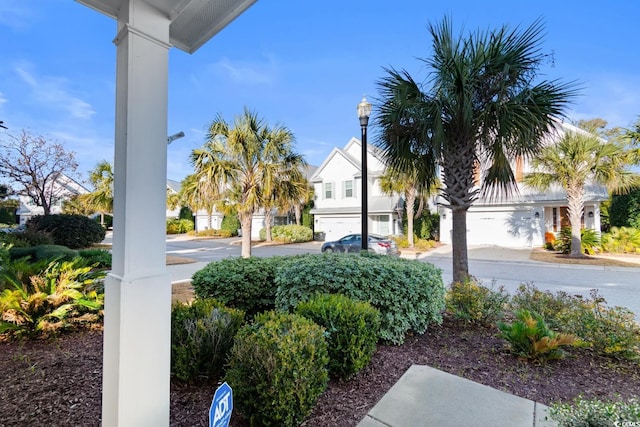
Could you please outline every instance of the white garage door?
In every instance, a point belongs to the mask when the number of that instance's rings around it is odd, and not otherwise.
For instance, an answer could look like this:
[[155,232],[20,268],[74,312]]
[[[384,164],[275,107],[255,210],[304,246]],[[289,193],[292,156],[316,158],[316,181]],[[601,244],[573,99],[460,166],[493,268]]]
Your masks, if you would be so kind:
[[325,241],[329,241],[336,240],[348,234],[359,233],[361,232],[361,224],[359,216],[352,218],[320,218],[316,229],[325,232]]
[[531,211],[517,210],[519,211],[471,211],[467,213],[467,243],[470,245],[493,245],[511,247],[530,247],[532,243],[537,242],[539,233],[536,232],[535,221],[532,217]]

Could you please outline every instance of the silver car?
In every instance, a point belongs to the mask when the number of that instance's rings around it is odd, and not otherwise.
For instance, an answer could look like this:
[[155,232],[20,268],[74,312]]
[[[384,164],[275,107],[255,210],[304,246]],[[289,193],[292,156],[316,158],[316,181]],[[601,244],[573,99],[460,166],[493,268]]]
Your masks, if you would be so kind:
[[[336,252],[361,252],[362,242],[361,234],[349,234],[336,241],[325,242],[321,248],[321,252],[325,253]],[[368,234],[368,247],[369,251],[382,255],[386,255],[399,256],[399,251],[397,245],[394,241],[379,235],[373,234]]]

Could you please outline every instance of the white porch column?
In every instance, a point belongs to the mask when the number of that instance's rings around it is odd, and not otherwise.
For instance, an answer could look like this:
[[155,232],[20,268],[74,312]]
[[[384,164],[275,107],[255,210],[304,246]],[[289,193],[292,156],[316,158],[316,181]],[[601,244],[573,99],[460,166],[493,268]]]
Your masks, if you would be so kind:
[[170,277],[166,269],[165,252],[166,166],[169,18],[142,0],[123,0],[118,11],[118,33],[114,42],[117,46],[114,202],[114,222],[112,271],[105,283],[104,357],[103,378],[102,424],[106,426],[169,426],[170,320]]

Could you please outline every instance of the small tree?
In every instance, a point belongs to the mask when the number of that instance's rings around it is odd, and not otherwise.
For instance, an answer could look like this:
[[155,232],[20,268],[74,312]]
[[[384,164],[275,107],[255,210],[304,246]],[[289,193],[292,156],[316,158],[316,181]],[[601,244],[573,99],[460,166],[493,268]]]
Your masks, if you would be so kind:
[[582,257],[581,245],[581,218],[584,212],[585,185],[592,183],[606,186],[610,191],[627,192],[640,184],[640,176],[629,171],[628,167],[631,162],[629,151],[619,144],[605,141],[593,134],[585,131],[565,133],[557,143],[545,146],[537,156],[533,158],[531,164],[535,171],[524,176],[523,182],[531,187],[544,192],[554,184],[558,184],[566,191],[569,216],[572,234],[570,257]]
[[48,140],[42,136],[33,136],[24,129],[18,137],[6,134],[0,140],[0,176],[6,178],[17,194],[30,197],[36,205],[43,208],[44,215],[50,215],[51,207],[64,191],[63,186],[57,186],[53,184],[64,175],[69,176],[74,175],[78,166],[75,160],[75,153],[66,151],[62,144]]

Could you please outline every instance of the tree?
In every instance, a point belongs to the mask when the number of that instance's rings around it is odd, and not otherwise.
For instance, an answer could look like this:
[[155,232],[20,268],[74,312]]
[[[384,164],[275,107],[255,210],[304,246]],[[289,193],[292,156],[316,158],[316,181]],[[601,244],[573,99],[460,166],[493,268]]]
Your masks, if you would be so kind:
[[104,227],[104,213],[111,214],[113,211],[113,193],[114,177],[112,164],[106,161],[100,161],[90,173],[89,180],[93,187],[93,191],[87,195],[86,200],[87,205],[91,207],[94,212],[99,212],[101,217],[101,223]]
[[523,177],[523,183],[544,192],[554,184],[559,184],[566,191],[569,217],[571,226],[571,257],[582,257],[581,246],[581,221],[584,211],[585,184],[605,185],[611,191],[624,193],[640,185],[640,176],[629,171],[630,152],[617,143],[605,141],[590,132],[582,132],[566,132],[556,143],[545,146],[537,156],[532,159],[531,165],[535,172],[527,174]]
[[[271,226],[274,208],[283,211],[288,211],[297,206],[299,210],[300,203],[308,194],[309,184],[303,172],[303,168],[306,168],[306,163],[302,157],[298,154],[291,152],[286,160],[282,162],[282,169],[264,189],[264,201],[263,208],[265,216],[266,241],[272,241]],[[287,131],[288,135],[274,135],[274,138],[289,138],[289,146],[293,140],[293,135]]]
[[232,127],[218,114],[209,127],[208,140],[202,148],[192,151],[191,160],[200,182],[210,182],[221,185],[224,190],[223,201],[227,208],[236,210],[240,219],[242,232],[242,257],[251,257],[251,229],[253,213],[266,205],[265,199],[271,196],[271,192],[280,175],[286,175],[288,171],[292,171],[301,158],[292,151],[293,136],[287,128],[280,126],[270,127],[253,112],[245,108],[242,115],[236,116]]
[[6,178],[17,194],[31,198],[36,205],[43,208],[44,215],[50,215],[51,207],[64,192],[64,186],[53,184],[64,176],[71,177],[75,172],[78,166],[75,160],[75,153],[66,151],[62,144],[50,141],[41,136],[34,136],[23,129],[19,137],[6,134],[4,139],[0,140],[0,176]]
[[[381,190],[387,194],[402,194],[404,198],[405,209],[407,218],[407,236],[409,247],[413,248],[415,244],[414,239],[414,220],[420,217],[429,196],[433,195],[437,190],[436,186],[427,187],[423,185],[423,181],[418,180],[416,173],[410,174],[399,172],[389,168],[380,179]],[[418,207],[416,210],[416,202],[418,202]]]
[[[399,171],[415,175],[425,186],[433,187],[437,174],[441,170],[443,206],[452,209],[453,226],[452,235],[453,281],[463,281],[468,275],[466,212],[480,196],[497,197],[512,194],[517,187],[510,161],[519,156],[526,158],[537,151],[553,126],[554,116],[559,116],[574,94],[573,85],[550,81],[534,83],[541,65],[547,57],[540,50],[543,27],[538,20],[523,31],[509,29],[505,26],[498,30],[473,33],[465,38],[454,38],[450,20],[446,17],[440,25],[428,25],[433,41],[433,57],[423,60],[431,72],[426,90],[405,71],[386,69],[387,74],[378,84],[381,94],[381,100],[376,120],[381,132],[376,140],[389,166]],[[480,185],[476,186],[476,172],[481,172]]]
[[198,210],[203,209],[207,212],[207,218],[208,228],[212,230],[212,220],[213,212],[220,201],[222,190],[216,177],[212,177],[202,176],[196,173],[187,176],[181,183],[180,200],[186,204],[192,211],[197,213]]

